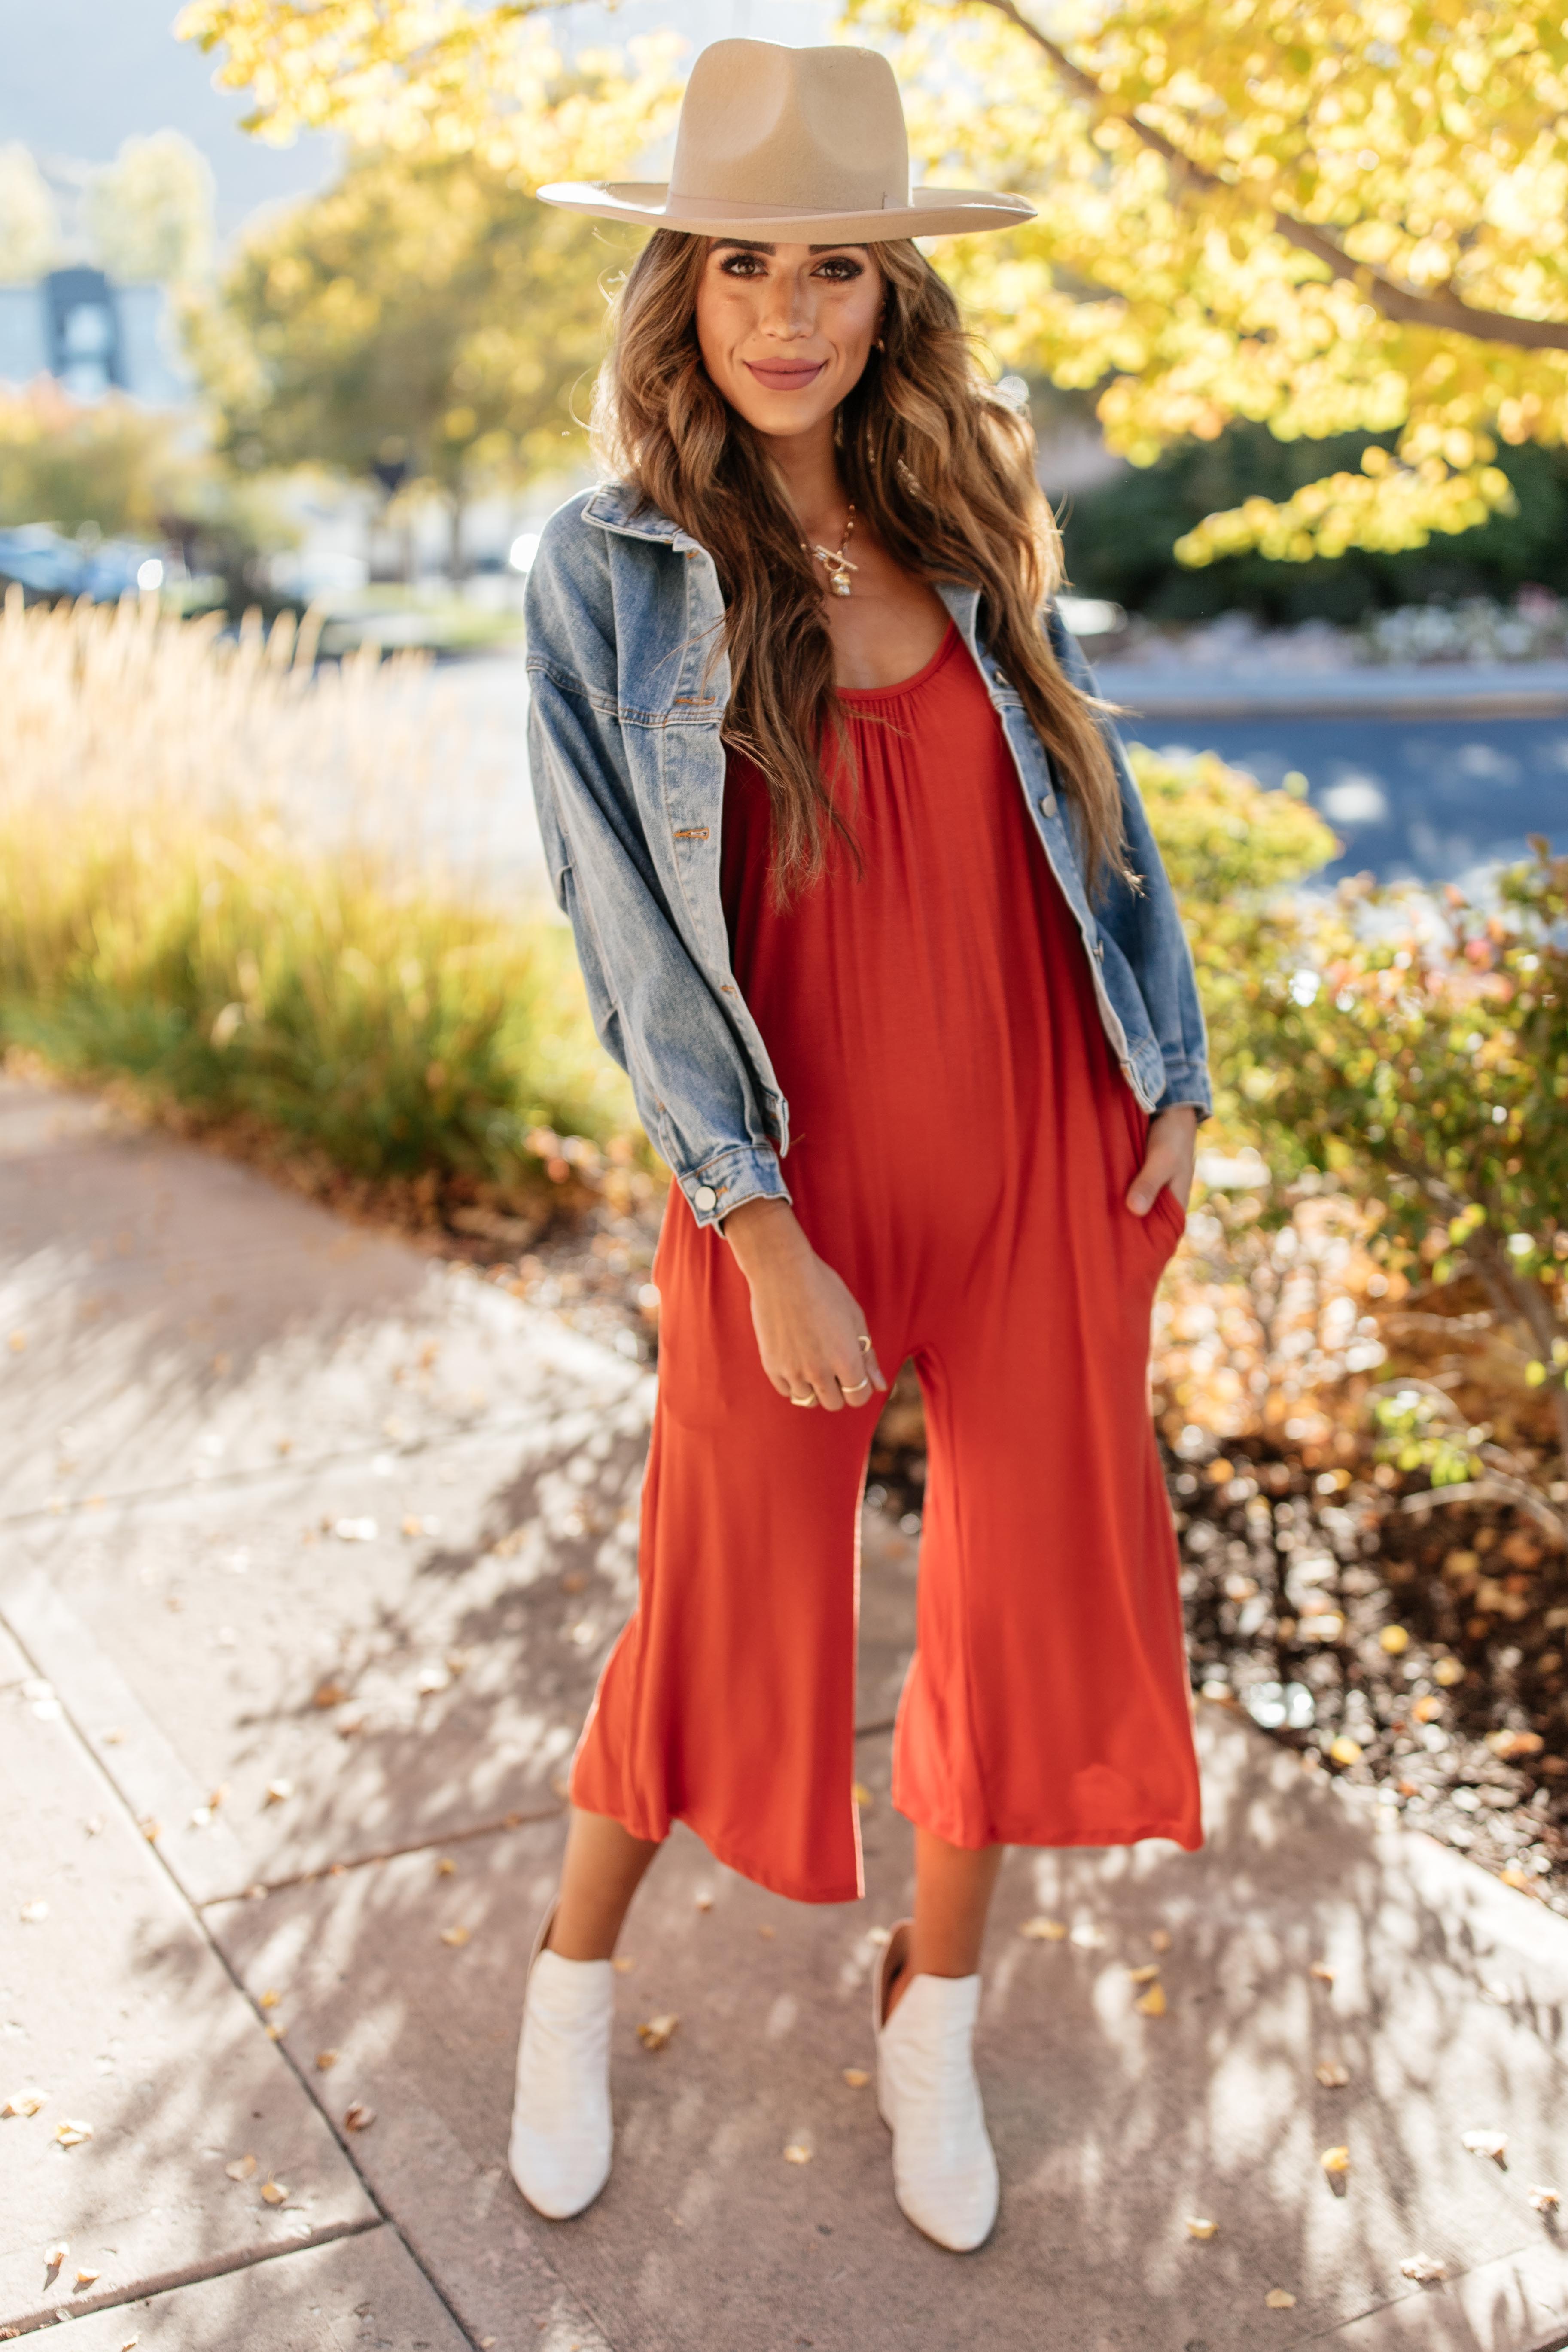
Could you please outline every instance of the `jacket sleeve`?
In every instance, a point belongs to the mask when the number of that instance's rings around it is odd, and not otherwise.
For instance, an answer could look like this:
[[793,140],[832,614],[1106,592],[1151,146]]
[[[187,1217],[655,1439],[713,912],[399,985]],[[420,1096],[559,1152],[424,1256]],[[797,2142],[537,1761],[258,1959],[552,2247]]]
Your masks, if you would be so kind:
[[532,788],[554,896],[571,921],[595,1027],[607,1050],[627,1072],[647,1132],[672,1171],[700,1223],[716,1223],[750,1198],[790,1198],[743,1055],[706,978],[679,936],[637,817],[617,711],[613,614],[606,552],[598,530],[578,525],[562,548],[562,526],[576,520],[566,509],[544,535],[530,577],[526,610],[531,693],[528,734]]
[[[1213,1106],[1205,1030],[1191,952],[1175,900],[1117,728],[1108,718],[1099,721],[1120,781],[1127,862],[1137,886],[1117,876],[1095,898],[1095,917],[1125,958],[1138,983],[1164,1062],[1166,1084],[1155,1110],[1188,1105],[1206,1118]],[[1047,626],[1063,674],[1087,696],[1100,692],[1089,664],[1053,606]]]

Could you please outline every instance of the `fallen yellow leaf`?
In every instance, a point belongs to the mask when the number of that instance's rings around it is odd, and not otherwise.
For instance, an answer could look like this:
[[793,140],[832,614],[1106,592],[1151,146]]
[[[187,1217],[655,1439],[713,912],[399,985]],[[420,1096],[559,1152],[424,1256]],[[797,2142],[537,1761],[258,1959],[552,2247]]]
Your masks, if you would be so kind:
[[1163,1953],[1171,1950],[1173,1940],[1170,1931],[1163,1927],[1159,1927],[1152,1931],[1149,1938],[1152,1948],[1158,1953]]
[[266,1787],[264,1802],[268,1805],[288,1801],[293,1792],[293,1785],[290,1780],[278,1779],[268,1782]]
[[443,1877],[455,1874],[458,1867],[456,1861],[448,1856],[443,1856],[438,1861],[437,1866],[437,1874]]
[[846,2084],[852,2089],[859,2089],[867,2086],[870,2080],[869,2074],[865,2070],[854,2067],[847,2067],[842,2070],[842,2078]]
[[637,1964],[635,1958],[628,1956],[616,1956],[613,1961],[613,1968],[616,1973],[624,1974],[633,1971]]
[[92,2123],[78,2120],[64,2119],[56,2127],[55,2137],[61,2146],[68,2147],[82,2143],[93,2136]]
[[273,1989],[267,1989],[258,1996],[258,2005],[266,2011],[279,2006],[282,1997],[279,1991]]
[[1150,1985],[1134,2004],[1136,2011],[1148,2017],[1157,2018],[1166,2014],[1166,1999],[1163,1986],[1157,1980]]
[[1320,2163],[1324,2171],[1331,2176],[1347,2175],[1351,2165],[1349,2147],[1338,2146],[1324,2150],[1320,2157]]
[[285,2029],[279,2022],[270,2022],[265,2027],[266,2037],[275,2042],[282,2040]]
[[655,2052],[664,2049],[669,2042],[679,2023],[679,2017],[673,2013],[664,2013],[637,2025],[638,2037],[647,2050]]
[[1401,2274],[1417,2283],[1426,2284],[1440,2282],[1448,2276],[1447,2264],[1441,2260],[1424,2253],[1418,2253],[1403,2261],[1400,2265]]
[[338,2062],[339,2053],[334,2049],[327,2049],[317,2053],[314,2063],[317,2069],[322,2072],[330,2071]]
[[1136,1984],[1149,1984],[1157,1979],[1160,1974],[1160,1963],[1148,1963],[1129,1969],[1128,1974],[1131,1981]]
[[1271,2288],[1265,2295],[1266,2307],[1273,2309],[1287,2309],[1294,2307],[1297,2300],[1293,2294],[1280,2288]]
[[1462,2136],[1462,2144],[1468,2151],[1483,2155],[1500,2162],[1504,2158],[1507,2147],[1507,2134],[1493,2127],[1467,2130]]
[[326,1710],[342,1704],[350,1696],[346,1686],[335,1679],[328,1679],[320,1684],[313,1694],[313,1705],[319,1709]]
[[766,1940],[771,1940],[774,1938],[776,1932],[775,1928],[771,1925],[761,1925],[757,1931],[760,1938]]
[[1024,1939],[1057,1942],[1066,1939],[1068,1931],[1066,1923],[1040,1915],[1023,1923],[1018,1931]]
[[46,2247],[44,2258],[47,2270],[55,2271],[62,2266],[69,2252],[68,2243],[62,2242]]
[[24,2117],[37,2115],[46,2102],[47,2094],[32,2086],[27,2086],[13,2094],[0,2108],[0,2116],[10,2117]]
[[41,1924],[49,1915],[49,1906],[47,1901],[39,1898],[31,1900],[21,1906],[18,1915],[21,1921],[26,1924]]
[[440,1939],[449,1947],[460,1948],[469,1940],[470,1931],[466,1926],[458,1924],[440,1930]]
[[696,1910],[705,1913],[712,1909],[714,1899],[712,1894],[705,1890],[698,1893],[694,1899]]
[[1533,2209],[1543,2213],[1554,2212],[1560,2205],[1560,2192],[1555,2187],[1545,2185],[1531,2186],[1528,2193],[1528,2200]]
[[813,2152],[806,2145],[793,2143],[784,2147],[783,2152],[784,2161],[800,2167],[812,2161]]
[[1218,2224],[1211,2219],[1189,2218],[1185,2225],[1189,2235],[1197,2240],[1204,2241],[1211,2239],[1216,2234]]
[[1334,1981],[1334,1970],[1327,1964],[1320,1960],[1311,1964],[1308,1973],[1313,1979],[1331,1986]]
[[857,1807],[862,1810],[870,1808],[874,1803],[873,1792],[864,1783],[855,1782],[852,1788],[852,1797]]
[[254,2154],[247,2153],[240,2158],[231,2161],[225,2168],[227,2177],[237,2181],[243,2181],[252,2177],[258,2168],[258,2160]]
[[146,1816],[140,1820],[138,1825],[145,1839],[150,1843],[156,1843],[162,1834],[163,1825],[155,1817]]
[[12,1353],[20,1353],[26,1349],[27,1343],[26,1334],[19,1329],[10,1333],[8,1344]]
[[289,2192],[287,2186],[269,2178],[261,2187],[260,2194],[264,2201],[273,2206],[280,2205],[287,2200]]
[[1341,1734],[1331,1743],[1328,1752],[1331,1759],[1337,1763],[1346,1766],[1353,1765],[1361,1759],[1363,1752],[1360,1743],[1347,1735]]
[[75,2272],[75,2282],[79,2286],[87,2286],[96,2282],[100,2273],[98,2268],[79,2266]]
[[357,2101],[351,2104],[344,2113],[343,2121],[345,2129],[351,2132],[359,2132],[368,2129],[375,2119],[375,2111],[367,2105]]
[[1542,1736],[1532,1730],[1513,1728],[1490,1732],[1486,1737],[1486,1744],[1497,1755],[1506,1760],[1521,1760],[1541,1754],[1545,1745]]
[[1324,2060],[1319,2062],[1314,2070],[1317,2081],[1325,2088],[1338,2088],[1346,2086],[1350,2080],[1349,2069],[1342,2063],[1336,2060]]

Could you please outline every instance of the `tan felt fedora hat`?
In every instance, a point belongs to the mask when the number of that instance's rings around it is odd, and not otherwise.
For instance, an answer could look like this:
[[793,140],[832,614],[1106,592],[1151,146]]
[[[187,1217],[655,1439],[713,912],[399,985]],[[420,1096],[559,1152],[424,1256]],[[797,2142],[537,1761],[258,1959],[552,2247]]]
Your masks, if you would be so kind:
[[1033,218],[1033,208],[1023,198],[969,190],[910,186],[908,141],[898,87],[889,62],[877,51],[849,47],[797,47],[731,37],[699,53],[684,96],[669,182],[558,183],[537,191],[547,203],[601,217],[703,235],[736,236],[763,242],[858,243],[1005,228]]

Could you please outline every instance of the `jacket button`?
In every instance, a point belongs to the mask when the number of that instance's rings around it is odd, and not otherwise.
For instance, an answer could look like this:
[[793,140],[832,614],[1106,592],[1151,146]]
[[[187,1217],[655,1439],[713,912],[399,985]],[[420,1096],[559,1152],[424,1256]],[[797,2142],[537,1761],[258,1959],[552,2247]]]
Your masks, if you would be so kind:
[[1039,806],[1043,814],[1048,816],[1054,814],[1056,806],[1056,795],[1052,793],[1047,793],[1039,800]]
[[697,1189],[692,1197],[694,1205],[699,1211],[709,1212],[717,1206],[718,1195],[716,1192],[711,1186],[704,1184]]
[[1103,961],[1104,950],[1102,941],[1097,940],[1094,946],[1094,953],[1097,959]]

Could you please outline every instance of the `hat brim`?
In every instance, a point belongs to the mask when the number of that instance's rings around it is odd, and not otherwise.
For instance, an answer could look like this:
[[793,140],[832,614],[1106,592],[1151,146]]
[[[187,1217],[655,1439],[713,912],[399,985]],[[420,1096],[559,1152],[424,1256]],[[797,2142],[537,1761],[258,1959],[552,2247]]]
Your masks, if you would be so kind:
[[1023,198],[979,191],[923,187],[911,191],[908,205],[863,213],[816,213],[671,195],[666,183],[555,183],[539,188],[538,197],[552,205],[601,218],[695,235],[819,244],[860,243],[983,232],[1015,227],[1035,217],[1035,208]]

